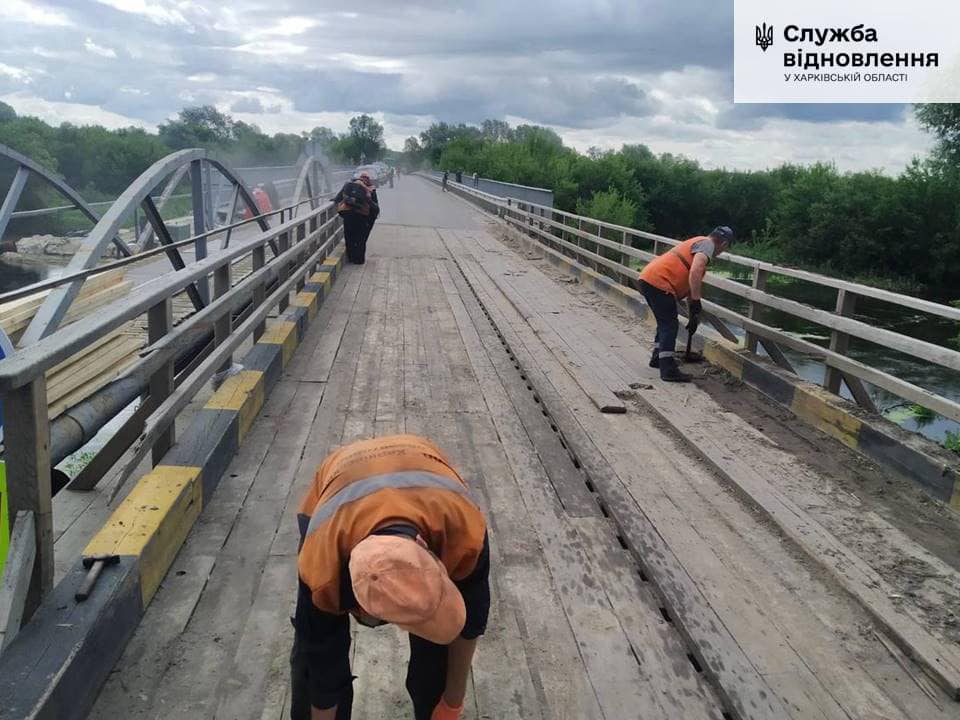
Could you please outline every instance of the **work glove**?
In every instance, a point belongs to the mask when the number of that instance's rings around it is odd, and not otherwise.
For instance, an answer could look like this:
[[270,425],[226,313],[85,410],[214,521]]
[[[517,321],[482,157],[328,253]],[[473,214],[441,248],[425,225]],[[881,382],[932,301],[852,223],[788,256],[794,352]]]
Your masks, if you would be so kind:
[[445,699],[441,697],[440,701],[434,710],[431,716],[431,720],[460,720],[464,707],[462,704],[458,707],[452,707],[446,703]]

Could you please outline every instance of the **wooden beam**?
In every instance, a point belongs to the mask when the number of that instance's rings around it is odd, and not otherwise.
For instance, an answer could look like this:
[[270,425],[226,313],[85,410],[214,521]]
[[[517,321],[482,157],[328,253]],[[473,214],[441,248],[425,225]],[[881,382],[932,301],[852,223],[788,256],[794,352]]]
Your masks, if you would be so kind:
[[41,376],[24,386],[10,392],[4,398],[5,428],[5,454],[9,502],[8,509],[11,526],[15,524],[18,511],[31,511],[35,521],[35,543],[37,559],[33,566],[24,607],[24,618],[28,619],[39,605],[42,598],[52,587],[54,570],[52,519],[50,441],[45,378]]
[[36,554],[35,523],[33,512],[28,511],[18,511],[11,534],[9,547],[2,577],[0,581],[0,653],[12,641],[19,631],[24,614],[30,580],[33,573]]

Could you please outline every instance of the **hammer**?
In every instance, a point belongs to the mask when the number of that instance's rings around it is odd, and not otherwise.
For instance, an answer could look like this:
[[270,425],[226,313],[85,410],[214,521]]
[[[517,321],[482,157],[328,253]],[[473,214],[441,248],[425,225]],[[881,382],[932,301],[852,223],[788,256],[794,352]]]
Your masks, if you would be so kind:
[[84,602],[90,595],[105,566],[118,564],[120,559],[119,555],[112,555],[105,554],[85,557],[82,560],[83,567],[88,570],[87,574],[80,588],[75,594],[75,600],[78,602]]

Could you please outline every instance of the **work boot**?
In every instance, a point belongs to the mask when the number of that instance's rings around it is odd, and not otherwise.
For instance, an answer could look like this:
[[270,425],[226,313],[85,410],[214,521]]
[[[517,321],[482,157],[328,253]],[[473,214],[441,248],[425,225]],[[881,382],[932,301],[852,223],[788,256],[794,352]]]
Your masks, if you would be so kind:
[[689,375],[680,371],[674,357],[667,357],[665,358],[659,358],[659,367],[661,380],[668,382],[686,383],[691,381],[692,377]]
[[648,364],[649,367],[656,369],[660,367],[659,360],[659,347],[655,346],[652,352],[651,358]]

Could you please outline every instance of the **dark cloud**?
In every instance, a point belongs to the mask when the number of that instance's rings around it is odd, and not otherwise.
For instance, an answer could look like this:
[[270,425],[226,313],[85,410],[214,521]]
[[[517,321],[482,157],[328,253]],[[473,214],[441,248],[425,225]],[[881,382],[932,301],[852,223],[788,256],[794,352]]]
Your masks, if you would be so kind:
[[910,106],[903,104],[737,104],[720,113],[716,124],[718,128],[746,130],[760,128],[767,119],[776,118],[802,121],[814,123],[830,123],[847,121],[900,123],[905,119]]
[[[703,130],[759,130],[772,118],[824,124],[853,120],[877,123],[902,123],[908,109],[902,105],[732,105],[732,3],[713,0],[556,0],[533,2],[510,0],[369,0],[361,5],[312,0],[231,0],[29,0],[69,18],[71,28],[7,23],[0,63],[30,74],[28,79],[0,71],[0,94],[28,93],[47,101],[84,103],[151,124],[160,123],[186,105],[212,103],[236,113],[269,114],[287,108],[306,113],[382,112],[395,117],[430,117],[455,122],[477,122],[487,117],[511,117],[583,131],[609,127],[625,120],[656,118],[657,127],[673,127],[691,137]],[[85,39],[117,53],[114,59],[84,49]],[[717,80],[689,84],[698,73]]]

